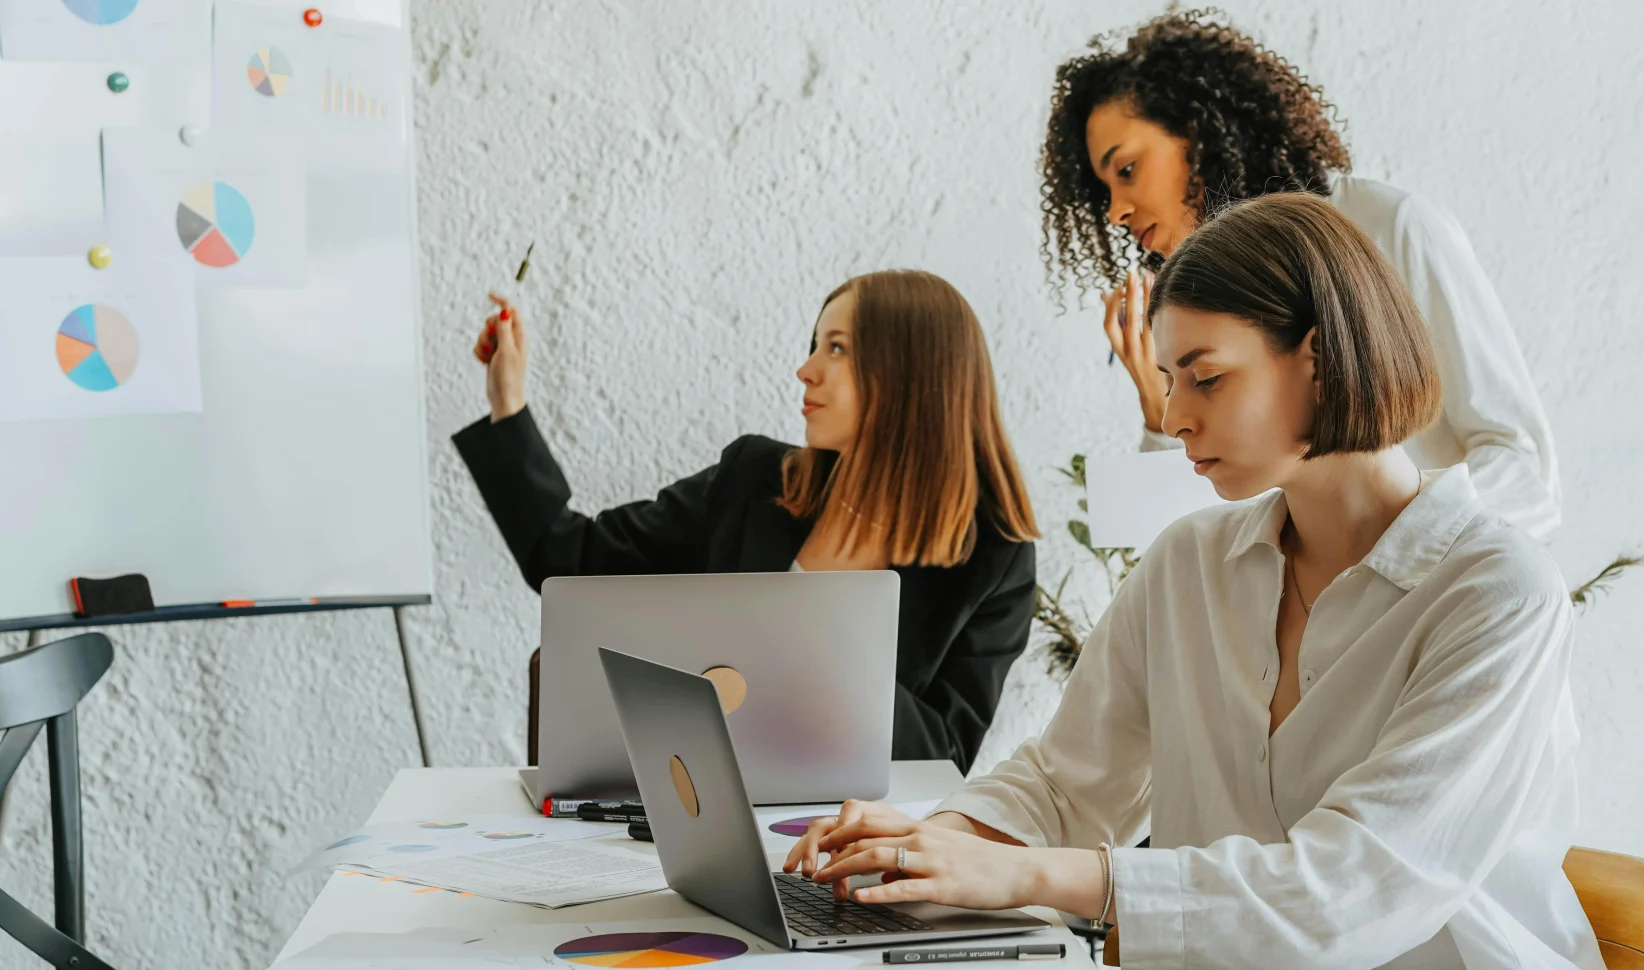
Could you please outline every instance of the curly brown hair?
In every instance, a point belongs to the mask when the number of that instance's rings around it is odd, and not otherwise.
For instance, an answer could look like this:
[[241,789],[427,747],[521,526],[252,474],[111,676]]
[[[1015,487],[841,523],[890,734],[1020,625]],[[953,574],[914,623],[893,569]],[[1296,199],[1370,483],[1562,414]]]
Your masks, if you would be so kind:
[[1107,222],[1109,190],[1093,171],[1084,131],[1091,111],[1117,98],[1128,98],[1139,116],[1188,141],[1189,186],[1186,201],[1207,212],[1224,203],[1273,191],[1304,190],[1327,195],[1329,173],[1350,171],[1349,153],[1338,130],[1335,108],[1291,63],[1218,19],[1226,16],[1213,9],[1163,15],[1148,22],[1126,39],[1119,30],[1095,37],[1087,44],[1091,50],[1058,67],[1047,134],[1041,157],[1042,259],[1059,297],[1071,282],[1085,292],[1116,284],[1143,258],[1126,231]]

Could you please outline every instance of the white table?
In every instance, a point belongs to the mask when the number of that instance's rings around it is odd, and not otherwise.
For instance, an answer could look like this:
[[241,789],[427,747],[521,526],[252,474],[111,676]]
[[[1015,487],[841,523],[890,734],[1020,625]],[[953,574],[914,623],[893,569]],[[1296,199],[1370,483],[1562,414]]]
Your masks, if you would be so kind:
[[[626,920],[707,917],[707,913],[669,890],[554,910],[438,891],[419,892],[407,884],[334,873],[276,959],[276,965],[333,933],[354,932],[396,933],[428,927],[480,928],[514,923],[613,922]],[[500,814],[532,812],[514,768],[418,768],[399,771],[370,818],[370,823],[431,815]],[[951,761],[894,762],[889,801],[912,802],[944,797],[963,782]],[[1054,910],[1036,907],[1030,911],[1054,923],[1054,929],[1040,931],[1035,940],[1066,943],[1068,955],[1057,970],[1092,970],[1086,945],[1065,928]],[[965,963],[967,970],[1019,968],[1015,960]],[[881,948],[863,947],[859,951],[865,964],[881,965]],[[780,866],[780,857],[772,856],[773,868]]]

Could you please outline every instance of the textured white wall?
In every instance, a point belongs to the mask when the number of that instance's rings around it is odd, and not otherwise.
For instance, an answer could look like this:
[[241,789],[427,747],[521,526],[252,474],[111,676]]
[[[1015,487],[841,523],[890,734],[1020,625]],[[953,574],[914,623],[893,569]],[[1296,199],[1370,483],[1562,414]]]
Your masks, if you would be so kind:
[[[1130,448],[1138,418],[1123,372],[1106,368],[1093,314],[1055,315],[1038,264],[1036,155],[1052,67],[1093,32],[1157,13],[1157,4],[928,2],[514,2],[439,0],[414,11],[426,359],[439,603],[403,616],[434,764],[512,764],[524,760],[525,661],[536,640],[536,598],[521,582],[446,436],[485,411],[480,371],[468,355],[487,287],[507,285],[526,241],[538,240],[532,276],[519,292],[535,341],[530,400],[587,510],[631,499],[703,466],[739,432],[799,439],[797,367],[819,298],[849,274],[894,265],[941,272],[971,299],[990,335],[1008,423],[1049,537],[1041,546],[1041,576],[1053,580],[1076,559],[1061,527],[1077,498],[1053,470],[1075,450]],[[1557,434],[1566,497],[1565,524],[1552,548],[1569,577],[1585,577],[1619,551],[1644,548],[1644,434],[1630,377],[1643,350],[1644,199],[1633,172],[1644,146],[1637,92],[1644,88],[1644,8],[1623,0],[1594,4],[1582,19],[1535,2],[1336,4],[1249,0],[1229,3],[1233,16],[1320,81],[1347,119],[1358,171],[1438,198],[1467,228],[1513,319]],[[377,612],[112,629],[120,656],[82,715],[93,942],[122,967],[264,966],[312,900],[319,878],[280,876],[311,845],[366,813],[395,769],[419,759],[392,614]],[[1583,619],[1572,685],[1582,712],[1583,842],[1644,855],[1644,577],[1633,577]],[[49,851],[40,757],[27,765],[4,815],[0,884],[49,913]],[[980,763],[988,766],[1045,721],[1058,693],[1032,657],[1019,663]],[[1,939],[0,966],[36,966]],[[1093,609],[1103,597],[1085,575]]]

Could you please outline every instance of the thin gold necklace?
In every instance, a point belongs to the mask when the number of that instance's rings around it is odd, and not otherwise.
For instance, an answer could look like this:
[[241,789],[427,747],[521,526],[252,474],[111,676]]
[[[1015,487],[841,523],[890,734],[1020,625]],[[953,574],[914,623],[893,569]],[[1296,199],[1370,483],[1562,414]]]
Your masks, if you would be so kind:
[[1297,582],[1293,567],[1293,557],[1287,555],[1286,560],[1286,569],[1287,575],[1296,594],[1298,601],[1302,607],[1306,616],[1310,618],[1311,612],[1311,606],[1308,605],[1299,587],[1299,582]]

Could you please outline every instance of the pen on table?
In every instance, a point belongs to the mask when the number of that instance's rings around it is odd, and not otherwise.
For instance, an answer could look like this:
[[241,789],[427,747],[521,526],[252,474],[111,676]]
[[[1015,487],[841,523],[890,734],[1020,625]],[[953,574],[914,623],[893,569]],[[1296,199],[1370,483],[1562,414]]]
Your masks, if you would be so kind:
[[615,822],[630,823],[647,821],[643,805],[638,803],[605,804],[585,803],[577,807],[577,816],[580,820],[594,822]]
[[883,960],[884,964],[914,964],[1005,959],[1010,960],[1053,960],[1066,958],[1066,944],[1027,944],[1012,946],[979,947],[946,949],[893,949],[884,951]]
[[247,599],[222,601],[221,605],[226,608],[242,608],[313,605],[317,602],[313,597],[292,598],[261,600],[253,600]]
[[652,831],[648,823],[644,821],[636,821],[630,823],[628,827],[628,834],[630,838],[639,841],[650,842],[654,842]]

